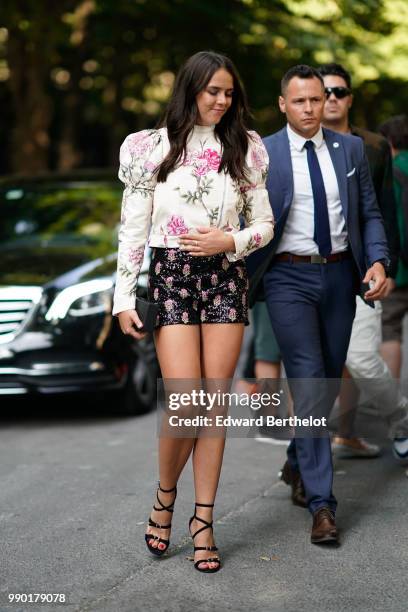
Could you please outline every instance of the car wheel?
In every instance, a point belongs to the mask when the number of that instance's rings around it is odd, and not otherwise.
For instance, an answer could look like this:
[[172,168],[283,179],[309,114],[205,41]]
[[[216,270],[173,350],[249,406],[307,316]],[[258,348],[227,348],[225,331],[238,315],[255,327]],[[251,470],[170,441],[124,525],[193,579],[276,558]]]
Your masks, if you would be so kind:
[[126,383],[124,388],[119,394],[119,401],[118,406],[120,413],[130,415],[144,414],[156,406],[157,386],[157,379],[159,376],[159,368],[154,345],[152,337],[150,335],[143,339],[132,344],[132,356],[128,363],[128,374]]

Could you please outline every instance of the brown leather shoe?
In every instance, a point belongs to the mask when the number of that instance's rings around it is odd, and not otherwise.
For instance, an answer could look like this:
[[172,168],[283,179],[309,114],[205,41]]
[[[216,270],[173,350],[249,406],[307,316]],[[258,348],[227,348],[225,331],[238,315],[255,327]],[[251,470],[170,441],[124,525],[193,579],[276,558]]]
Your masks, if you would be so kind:
[[293,504],[306,508],[307,506],[304,487],[300,474],[300,472],[292,470],[292,469],[287,459],[283,467],[280,475],[280,479],[287,484],[291,486],[291,497]]
[[327,507],[321,507],[313,514],[313,523],[311,535],[311,542],[314,544],[330,544],[337,545],[339,544],[337,528],[336,527],[334,513]]

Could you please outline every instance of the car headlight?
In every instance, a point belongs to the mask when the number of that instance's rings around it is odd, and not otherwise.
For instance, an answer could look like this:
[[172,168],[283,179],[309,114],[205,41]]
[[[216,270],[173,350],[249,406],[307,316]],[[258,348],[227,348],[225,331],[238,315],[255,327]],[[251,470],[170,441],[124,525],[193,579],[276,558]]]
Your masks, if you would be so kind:
[[113,283],[111,279],[98,279],[77,284],[66,288],[57,295],[46,314],[44,318],[48,321],[62,319],[68,314],[72,316],[86,316],[100,313],[106,311],[110,302]]

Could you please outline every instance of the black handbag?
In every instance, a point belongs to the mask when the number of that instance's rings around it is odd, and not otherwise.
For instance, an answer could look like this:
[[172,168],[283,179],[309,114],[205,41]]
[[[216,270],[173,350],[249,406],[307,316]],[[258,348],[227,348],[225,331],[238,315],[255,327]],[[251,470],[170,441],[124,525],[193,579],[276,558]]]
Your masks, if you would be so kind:
[[157,316],[159,311],[159,307],[157,303],[150,302],[142,298],[137,297],[136,300],[135,308],[138,315],[143,324],[143,328],[135,328],[140,332],[153,332],[155,328]]

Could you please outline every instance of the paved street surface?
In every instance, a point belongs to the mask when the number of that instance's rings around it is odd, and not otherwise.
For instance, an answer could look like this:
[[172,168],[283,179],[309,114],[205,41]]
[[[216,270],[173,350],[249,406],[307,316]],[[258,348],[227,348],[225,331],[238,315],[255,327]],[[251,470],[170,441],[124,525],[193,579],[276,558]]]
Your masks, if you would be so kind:
[[[193,507],[192,476],[189,466],[180,481],[169,555],[159,560],[148,553],[143,540],[144,528],[153,500],[156,478],[155,414],[131,418],[110,417],[78,406],[76,416],[57,403],[54,416],[31,415],[2,417],[0,436],[0,611],[56,610],[112,612],[218,610],[244,610],[336,612],[344,611],[397,612],[407,610],[408,526],[407,514],[408,484],[404,469],[394,463],[388,445],[381,459],[336,461],[335,491],[339,499],[338,520],[343,545],[338,549],[323,549],[309,544],[311,519],[307,511],[290,505],[288,488],[278,480],[277,473],[285,457],[285,448],[245,439],[232,439],[228,442],[215,515],[215,534],[224,565],[219,573],[212,575],[199,574],[189,559],[193,549],[186,530]],[[65,593],[67,604],[8,604],[8,593]]]

